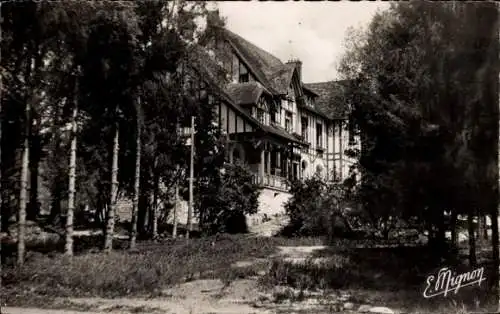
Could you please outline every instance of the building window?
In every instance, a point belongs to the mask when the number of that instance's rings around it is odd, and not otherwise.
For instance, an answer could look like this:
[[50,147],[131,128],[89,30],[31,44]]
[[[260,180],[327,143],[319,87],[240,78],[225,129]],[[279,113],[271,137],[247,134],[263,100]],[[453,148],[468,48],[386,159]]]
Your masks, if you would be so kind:
[[292,114],[290,112],[286,112],[285,119],[285,127],[286,131],[291,132],[292,132],[293,127],[292,122]]
[[247,69],[244,64],[243,65],[240,61],[239,66],[239,83],[249,82],[249,74]]
[[281,122],[281,107],[280,105],[276,105],[275,110],[273,113],[274,122],[279,125]]
[[274,109],[270,111],[270,117],[271,123],[276,123],[276,112]]
[[265,124],[265,115],[264,110],[263,110],[259,108],[257,108],[257,118],[260,123]]
[[318,123],[317,122],[316,129],[316,143],[317,147],[322,147],[322,142],[323,144],[322,137],[323,129],[322,124]]
[[307,117],[302,117],[301,120],[301,131],[303,140],[307,142],[308,140],[308,121]]

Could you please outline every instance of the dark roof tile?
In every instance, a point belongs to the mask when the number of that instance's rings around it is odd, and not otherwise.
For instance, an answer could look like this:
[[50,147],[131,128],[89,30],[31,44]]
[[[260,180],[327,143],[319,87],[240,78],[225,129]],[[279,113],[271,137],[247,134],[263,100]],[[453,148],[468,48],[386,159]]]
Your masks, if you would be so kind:
[[285,94],[287,88],[290,83],[295,65],[285,64],[279,59],[271,54],[238,35],[226,29],[226,34],[228,39],[242,59],[249,66],[250,70],[265,87],[278,94]]
[[345,100],[344,93],[346,87],[348,82],[349,81],[345,80],[341,81],[332,81],[324,82],[303,84],[307,88],[318,94],[319,96],[316,100],[316,109],[328,115],[329,119],[342,119],[346,118],[349,109],[348,105]]
[[262,85],[257,82],[249,82],[247,83],[236,83],[230,84],[226,87],[226,91],[228,95],[232,98],[235,103],[242,106],[247,105],[256,104],[263,92],[269,93]]
[[286,139],[293,142],[300,143],[302,142],[297,138],[291,134],[289,133],[284,129],[280,127],[272,125],[261,125],[262,129],[267,132],[278,136]]

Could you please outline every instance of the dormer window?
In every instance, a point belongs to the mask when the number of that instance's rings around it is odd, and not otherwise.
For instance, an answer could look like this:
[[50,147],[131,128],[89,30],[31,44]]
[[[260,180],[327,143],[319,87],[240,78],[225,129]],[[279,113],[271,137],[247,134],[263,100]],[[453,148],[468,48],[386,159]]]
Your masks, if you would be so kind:
[[239,83],[242,83],[249,82],[249,74],[248,70],[245,66],[245,65],[241,63],[241,60],[239,63]]

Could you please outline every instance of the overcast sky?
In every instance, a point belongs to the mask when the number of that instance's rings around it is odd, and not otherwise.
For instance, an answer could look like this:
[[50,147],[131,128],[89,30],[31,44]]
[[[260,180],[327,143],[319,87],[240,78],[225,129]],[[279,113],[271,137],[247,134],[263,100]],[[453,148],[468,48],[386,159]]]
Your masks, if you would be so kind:
[[217,2],[221,15],[227,18],[227,28],[286,62],[293,57],[300,59],[303,63],[303,82],[318,82],[336,79],[336,65],[343,51],[343,43],[346,30],[351,26],[367,25],[377,10],[388,7],[387,2],[350,2],[346,1],[336,2],[269,2],[251,1],[247,2],[230,1],[226,2]]

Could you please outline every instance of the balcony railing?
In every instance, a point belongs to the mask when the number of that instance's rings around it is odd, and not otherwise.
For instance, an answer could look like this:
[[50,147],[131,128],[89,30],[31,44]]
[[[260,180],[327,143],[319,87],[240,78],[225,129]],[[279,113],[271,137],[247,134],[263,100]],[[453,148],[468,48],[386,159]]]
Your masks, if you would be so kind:
[[281,176],[265,174],[265,175],[261,176],[257,175],[254,175],[253,179],[255,184],[262,185],[260,186],[270,187],[286,191],[288,191],[290,187],[290,185],[287,179]]

